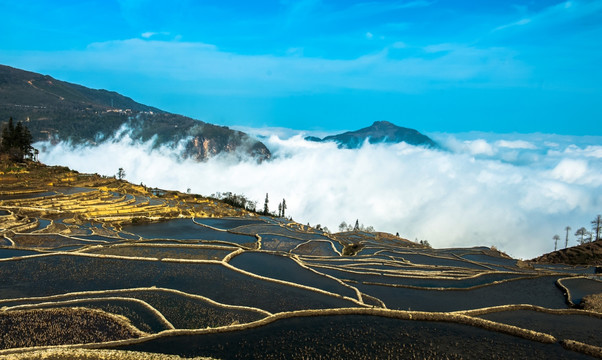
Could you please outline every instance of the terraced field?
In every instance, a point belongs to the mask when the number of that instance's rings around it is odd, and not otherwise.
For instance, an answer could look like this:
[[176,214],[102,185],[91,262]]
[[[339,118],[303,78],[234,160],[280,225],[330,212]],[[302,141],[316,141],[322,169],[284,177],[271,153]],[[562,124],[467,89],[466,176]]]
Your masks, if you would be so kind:
[[512,259],[497,251],[484,247],[461,249],[429,249],[389,234],[352,232],[331,235],[294,222],[249,213],[206,198],[174,192],[155,197],[153,190],[108,178],[51,168],[0,175],[0,358],[41,358],[130,359],[191,357],[289,359],[454,358],[471,359],[494,358],[602,358],[602,313],[580,309],[582,298],[602,292],[602,281],[593,267],[555,265],[533,265]]

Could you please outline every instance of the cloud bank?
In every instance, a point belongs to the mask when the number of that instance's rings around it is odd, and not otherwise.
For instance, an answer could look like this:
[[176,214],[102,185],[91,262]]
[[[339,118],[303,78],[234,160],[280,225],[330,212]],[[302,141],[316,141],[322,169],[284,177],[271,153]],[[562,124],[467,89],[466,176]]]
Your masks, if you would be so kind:
[[426,149],[405,144],[375,145],[367,144],[358,150],[338,149],[333,143],[316,143],[304,141],[302,133],[288,137],[272,136],[262,139],[274,154],[274,160],[261,164],[251,161],[238,162],[226,157],[218,157],[204,163],[177,160],[177,147],[153,148],[151,143],[135,144],[127,135],[94,147],[74,148],[64,142],[54,146],[41,143],[35,145],[41,150],[40,160],[48,164],[66,165],[79,171],[114,175],[119,167],[124,167],[129,181],[164,188],[209,195],[218,191],[242,193],[262,206],[265,194],[269,193],[271,210],[275,210],[282,198],[286,199],[289,214],[298,222],[324,225],[335,231],[342,221],[361,223],[411,239],[427,239],[434,247],[485,246],[493,245],[515,257],[528,258],[553,250],[553,234],[563,235],[564,226],[589,227],[589,221],[602,211],[602,147],[599,139],[538,135],[512,136],[468,134],[459,135],[439,134],[434,137],[449,151]]

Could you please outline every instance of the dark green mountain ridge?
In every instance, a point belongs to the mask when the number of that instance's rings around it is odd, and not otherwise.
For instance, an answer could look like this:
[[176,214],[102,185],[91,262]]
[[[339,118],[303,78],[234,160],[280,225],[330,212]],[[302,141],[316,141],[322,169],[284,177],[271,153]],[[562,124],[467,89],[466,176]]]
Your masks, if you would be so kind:
[[416,130],[398,126],[386,121],[376,121],[371,126],[354,131],[351,131],[340,134],[325,137],[321,139],[314,137],[307,137],[305,140],[321,142],[334,142],[338,143],[340,148],[359,148],[367,139],[370,144],[381,143],[399,143],[404,142],[411,145],[422,146],[433,148],[439,147],[434,141]]
[[186,146],[182,157],[204,160],[221,153],[233,153],[250,155],[260,160],[269,159],[271,154],[264,144],[244,133],[221,126],[214,125],[138,103],[130,98],[112,91],[91,89],[83,86],[58,80],[49,76],[0,65],[0,124],[12,117],[15,122],[22,121],[30,129],[34,141],[70,141],[74,144],[96,144],[110,138],[123,126],[130,130],[132,139],[136,141],[147,141],[155,137],[155,146],[170,144],[186,139]]

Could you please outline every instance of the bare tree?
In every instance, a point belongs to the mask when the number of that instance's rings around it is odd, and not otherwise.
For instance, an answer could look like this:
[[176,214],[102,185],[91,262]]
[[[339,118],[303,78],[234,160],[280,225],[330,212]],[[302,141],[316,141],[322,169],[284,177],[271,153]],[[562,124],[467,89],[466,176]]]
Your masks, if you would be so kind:
[[344,221],[340,223],[339,228],[339,232],[343,232],[347,230],[348,226],[346,222]]
[[574,235],[576,236],[580,236],[580,239],[577,240],[580,245],[584,244],[586,241],[586,237],[588,233],[587,229],[584,227],[582,227],[578,229]]
[[565,248],[569,247],[568,246],[568,240],[569,232],[571,229],[570,225],[565,227],[566,233],[565,244]]
[[554,234],[553,239],[555,242],[555,246],[554,251],[557,251],[557,244],[560,239],[560,236],[559,235],[555,235]]
[[126,175],[125,171],[121,166],[118,170],[117,176],[119,180],[123,180],[124,179]]
[[602,215],[597,215],[595,219],[591,222],[592,226],[592,241],[596,241],[600,240],[600,235],[602,228]]

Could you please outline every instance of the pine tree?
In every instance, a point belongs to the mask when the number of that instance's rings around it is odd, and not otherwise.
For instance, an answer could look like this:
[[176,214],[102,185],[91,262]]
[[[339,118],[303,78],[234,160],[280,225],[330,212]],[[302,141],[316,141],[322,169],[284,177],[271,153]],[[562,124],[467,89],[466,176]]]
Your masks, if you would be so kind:
[[287,208],[286,202],[284,198],[282,201],[282,217],[285,217],[285,212]]
[[27,128],[19,121],[15,127],[11,116],[7,125],[3,128],[2,133],[0,152],[6,154],[8,154],[13,161],[21,161],[26,157],[33,157],[33,147],[31,146],[32,138],[31,134]]
[[359,219],[356,219],[355,225],[354,226],[353,231],[359,231],[360,229],[359,223]]
[[12,117],[10,117],[7,126],[4,127],[2,133],[2,153],[9,153],[14,144],[14,131],[15,131]]

